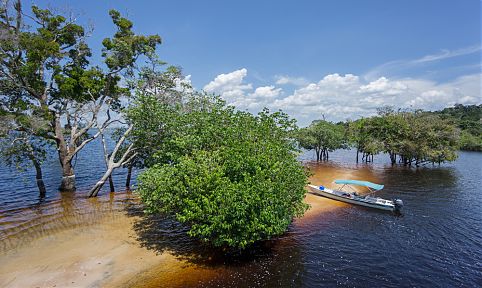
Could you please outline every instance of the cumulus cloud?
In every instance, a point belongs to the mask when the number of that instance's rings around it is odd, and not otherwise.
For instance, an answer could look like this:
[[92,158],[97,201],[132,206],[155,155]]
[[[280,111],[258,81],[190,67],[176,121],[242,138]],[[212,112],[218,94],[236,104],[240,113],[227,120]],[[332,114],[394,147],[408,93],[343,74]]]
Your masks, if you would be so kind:
[[239,109],[244,110],[246,109],[251,110],[261,109],[268,103],[272,102],[281,94],[282,90],[281,88],[276,88],[274,85],[257,87],[254,91],[251,83],[246,83],[244,79],[247,75],[247,68],[243,68],[232,72],[218,75],[214,80],[207,84],[204,88],[205,91],[220,94],[227,102],[227,103],[235,106]]
[[282,90],[281,88],[275,88],[275,86],[262,86],[264,87],[259,87],[255,89],[254,93],[250,94],[251,97],[259,99],[259,98],[264,99],[271,99],[276,97],[279,96]]
[[378,80],[373,81],[366,85],[363,85],[359,87],[361,93],[373,94],[380,93],[387,95],[396,95],[405,91],[409,88],[400,81],[391,81],[384,77],[380,77]]
[[192,91],[193,89],[193,87],[191,79],[191,75],[187,75],[186,77],[180,78],[175,79],[175,90],[180,91]]
[[366,83],[356,76],[351,74],[344,75],[332,74],[326,76],[317,83],[312,83],[302,88],[295,90],[293,94],[281,99],[277,99],[273,104],[276,108],[282,109],[294,115],[299,113],[306,121],[322,114],[333,120],[355,119],[364,116],[374,115],[378,107],[389,105],[402,108],[412,108],[430,110],[435,110],[456,104],[478,104],[482,102],[480,86],[482,74],[469,75],[457,78],[453,81],[441,84],[427,80],[410,78],[393,80],[383,77],[373,81]]
[[237,70],[230,73],[218,75],[214,80],[207,84],[203,89],[207,92],[211,92],[216,93],[222,95],[227,101],[234,100],[239,97],[243,97],[245,91],[252,89],[252,84],[243,84],[243,80],[247,75],[247,71],[246,67],[241,69]]
[[306,125],[315,119],[320,119],[323,115],[328,120],[336,121],[370,116],[376,114],[376,109],[385,105],[389,105],[399,108],[409,108],[431,110],[436,110],[459,103],[464,104],[478,104],[482,103],[481,81],[482,74],[465,75],[445,83],[438,83],[430,80],[409,78],[397,79],[390,79],[386,77],[380,77],[372,81],[368,81],[361,77],[351,74],[341,75],[336,73],[327,75],[317,82],[313,83],[308,83],[295,89],[289,94],[274,85],[263,86],[253,89],[253,85],[244,81],[248,71],[244,68],[233,72],[219,75],[205,87],[206,91],[218,93],[226,99],[228,103],[235,105],[238,109],[256,112],[265,107],[272,109],[281,109],[297,119],[301,125]]

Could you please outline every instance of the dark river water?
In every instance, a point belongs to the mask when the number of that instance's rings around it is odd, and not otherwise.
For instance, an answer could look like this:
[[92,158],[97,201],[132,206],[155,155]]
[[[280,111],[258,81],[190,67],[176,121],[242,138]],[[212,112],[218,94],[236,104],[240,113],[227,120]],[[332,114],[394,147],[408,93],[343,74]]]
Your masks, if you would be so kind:
[[[362,179],[386,185],[378,196],[390,199],[395,197],[403,200],[405,205],[401,216],[337,202],[324,198],[313,204],[313,213],[295,221],[286,234],[270,243],[269,249],[265,248],[244,259],[223,259],[218,261],[203,263],[218,271],[217,276],[200,283],[204,287],[366,287],[481,287],[482,280],[482,153],[460,151],[458,160],[445,165],[410,168],[388,165],[388,156],[377,156],[373,164],[356,164],[354,152],[343,150],[330,154],[330,162],[320,163],[312,162],[313,153],[306,153],[300,157],[313,173],[310,180],[314,184],[322,184],[329,187],[335,178]],[[45,178],[48,191],[46,198],[39,198],[31,173],[20,174],[0,165],[0,237],[4,242],[36,225],[45,225],[45,221],[33,220],[47,215],[55,225],[56,213],[65,213],[65,203],[72,203],[72,198],[79,198],[78,204],[69,204],[72,209],[81,211],[88,205],[94,205],[84,199],[87,190],[101,175],[103,167],[101,156],[92,145],[91,151],[80,155],[76,168],[79,191],[74,195],[61,194],[56,189],[59,183],[59,169],[54,156],[45,167]],[[192,244],[177,233],[175,237],[166,237],[170,242],[170,250]],[[115,179],[120,191],[124,184],[125,171],[118,170]],[[162,283],[150,278],[147,286],[163,287]],[[102,211],[102,200],[109,194],[104,191],[103,196],[95,204]],[[166,238],[160,234],[155,234],[154,238]],[[119,202],[115,205],[121,210],[123,204]],[[35,223],[30,226],[24,223]]]

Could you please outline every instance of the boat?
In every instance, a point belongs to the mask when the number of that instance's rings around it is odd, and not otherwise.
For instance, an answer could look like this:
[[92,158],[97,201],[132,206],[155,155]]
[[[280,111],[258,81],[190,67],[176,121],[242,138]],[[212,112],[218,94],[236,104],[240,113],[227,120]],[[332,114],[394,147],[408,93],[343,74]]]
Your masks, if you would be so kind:
[[[333,190],[322,186],[308,185],[314,194],[335,200],[352,204],[373,208],[395,212],[399,212],[403,206],[403,201],[400,199],[387,200],[379,197],[372,196],[374,193],[383,189],[385,185],[376,184],[368,181],[352,180],[347,180],[341,179],[334,182],[343,186],[337,190]],[[365,187],[371,192],[365,195],[359,195],[351,185],[355,185]],[[351,187],[353,191],[348,191],[342,190],[346,187]]]

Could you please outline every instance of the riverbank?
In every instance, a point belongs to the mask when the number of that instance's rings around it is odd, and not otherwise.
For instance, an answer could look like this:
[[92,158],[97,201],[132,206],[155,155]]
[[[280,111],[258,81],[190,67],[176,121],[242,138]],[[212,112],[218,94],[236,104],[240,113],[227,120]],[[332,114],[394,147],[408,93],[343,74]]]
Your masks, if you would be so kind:
[[[162,287],[173,287],[192,286],[209,280],[219,274],[221,267],[216,268],[194,264],[189,261],[173,255],[171,251],[159,251],[155,249],[148,249],[136,231],[136,223],[142,221],[141,216],[131,215],[125,211],[114,209],[97,209],[94,213],[99,213],[99,217],[90,224],[87,222],[72,228],[68,226],[57,228],[15,248],[4,252],[0,259],[0,287],[151,287],[162,283]],[[308,194],[305,201],[311,206],[303,218],[297,219],[293,225],[302,225],[306,221],[321,214],[343,206],[333,201]],[[8,241],[15,241],[12,235]],[[95,205],[98,207],[107,203]],[[95,218],[91,215],[89,219]]]

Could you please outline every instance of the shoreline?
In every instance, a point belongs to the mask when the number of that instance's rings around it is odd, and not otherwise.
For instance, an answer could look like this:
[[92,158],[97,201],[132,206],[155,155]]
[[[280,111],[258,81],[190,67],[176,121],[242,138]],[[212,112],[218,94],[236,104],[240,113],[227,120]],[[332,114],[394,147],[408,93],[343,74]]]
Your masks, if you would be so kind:
[[[28,243],[4,252],[0,258],[0,286],[7,287],[150,287],[151,282],[161,283],[168,287],[192,286],[214,277],[222,267],[215,269],[194,264],[173,255],[168,250],[160,253],[145,247],[137,238],[134,225],[142,217],[129,215],[123,211],[112,211],[107,215],[103,215],[91,224],[87,223],[83,226],[63,228],[48,232],[46,235],[33,239]],[[307,193],[305,200],[311,207],[303,217],[294,220],[294,225],[302,225],[323,213],[329,212],[344,205],[325,205],[334,201]]]

